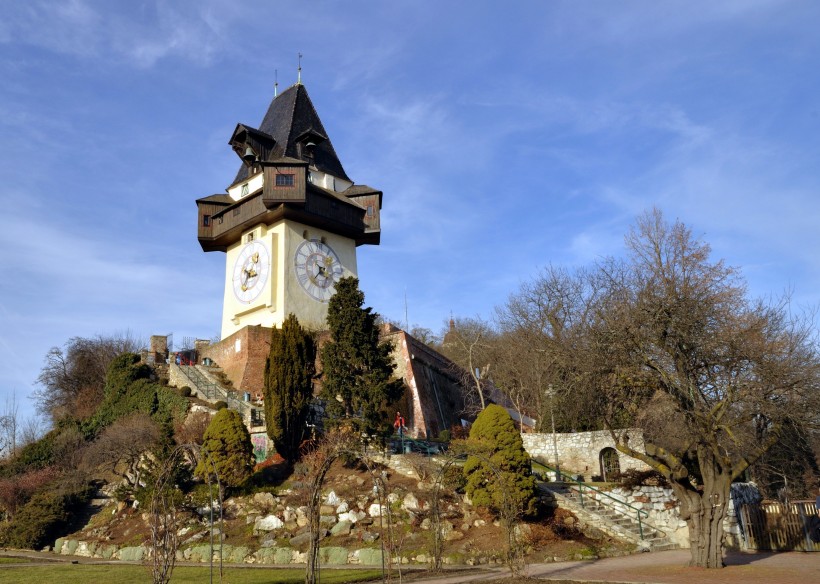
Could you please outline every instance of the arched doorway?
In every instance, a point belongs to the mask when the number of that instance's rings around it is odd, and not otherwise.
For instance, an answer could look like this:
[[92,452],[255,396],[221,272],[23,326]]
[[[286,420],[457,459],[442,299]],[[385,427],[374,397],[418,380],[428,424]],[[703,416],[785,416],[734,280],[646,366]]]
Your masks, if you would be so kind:
[[620,473],[619,454],[614,448],[608,447],[601,450],[599,457],[601,472],[603,481],[610,481],[615,479]]

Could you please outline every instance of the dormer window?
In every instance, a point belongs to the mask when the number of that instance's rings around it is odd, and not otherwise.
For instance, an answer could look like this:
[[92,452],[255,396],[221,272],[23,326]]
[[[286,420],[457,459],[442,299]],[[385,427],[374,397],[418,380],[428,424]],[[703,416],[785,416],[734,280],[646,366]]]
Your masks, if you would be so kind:
[[241,186],[241,188],[240,197],[244,197],[248,195],[249,193],[249,185],[250,184],[246,183]]
[[275,178],[275,186],[280,187],[290,187],[294,186],[294,174],[277,174]]

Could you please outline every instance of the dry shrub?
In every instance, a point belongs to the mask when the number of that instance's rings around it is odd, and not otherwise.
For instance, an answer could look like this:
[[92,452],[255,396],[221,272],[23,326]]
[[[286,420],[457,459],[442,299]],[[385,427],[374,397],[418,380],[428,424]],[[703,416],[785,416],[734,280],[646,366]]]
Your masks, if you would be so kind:
[[404,455],[404,460],[411,468],[415,473],[420,481],[425,481],[431,477],[437,471],[437,465],[430,458],[419,453],[409,453]]
[[582,536],[578,520],[573,513],[565,509],[558,507],[555,511],[553,515],[548,519],[547,524],[550,529],[559,539],[570,540],[576,539]]
[[178,444],[194,444],[201,445],[203,442],[204,433],[210,423],[212,416],[206,412],[194,412],[187,416],[183,422],[176,425],[174,430],[175,440]]
[[550,544],[555,542],[558,538],[551,528],[547,525],[541,524],[528,524],[530,529],[525,532],[525,543],[533,549],[539,549],[547,546]]
[[640,471],[636,469],[629,469],[619,474],[617,479],[621,487],[627,489],[634,489],[641,486],[652,486],[669,487],[669,483],[667,479],[656,470],[648,470]]

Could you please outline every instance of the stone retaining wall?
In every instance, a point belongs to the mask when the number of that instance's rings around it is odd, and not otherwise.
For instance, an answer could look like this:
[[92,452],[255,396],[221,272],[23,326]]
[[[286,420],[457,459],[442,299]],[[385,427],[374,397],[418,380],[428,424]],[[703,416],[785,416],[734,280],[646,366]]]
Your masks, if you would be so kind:
[[[689,530],[686,522],[680,517],[679,508],[679,501],[673,493],[672,489],[656,486],[643,486],[632,489],[615,488],[607,492],[612,498],[648,513],[648,517],[642,519],[652,526],[666,533],[670,540],[683,548],[689,548]],[[725,534],[724,543],[727,549],[740,549],[742,545],[742,539],[740,526],[736,516],[733,503],[730,498],[728,512],[724,522],[724,530]],[[626,506],[596,492],[585,490],[584,497],[590,496],[603,504],[614,507],[624,514],[635,515],[635,511]]]
[[[592,431],[591,432],[555,433],[555,442],[557,446],[558,460],[562,471],[575,475],[583,475],[585,480],[589,480],[594,476],[602,476],[601,453],[606,449],[615,449],[615,444],[608,431]],[[552,433],[523,433],[522,437],[525,449],[531,457],[551,466],[555,460],[555,449]],[[639,460],[617,452],[621,472],[629,469],[648,470],[648,466]],[[643,439],[640,431],[634,430],[630,432],[631,437],[630,444],[639,449],[643,447]]]

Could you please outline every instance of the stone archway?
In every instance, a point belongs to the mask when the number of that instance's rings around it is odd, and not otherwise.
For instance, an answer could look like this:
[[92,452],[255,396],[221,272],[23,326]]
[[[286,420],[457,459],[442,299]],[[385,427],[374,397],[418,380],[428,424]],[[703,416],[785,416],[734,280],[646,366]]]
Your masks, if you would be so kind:
[[618,453],[614,448],[608,447],[600,450],[599,458],[601,474],[603,481],[611,481],[620,474],[620,458]]

